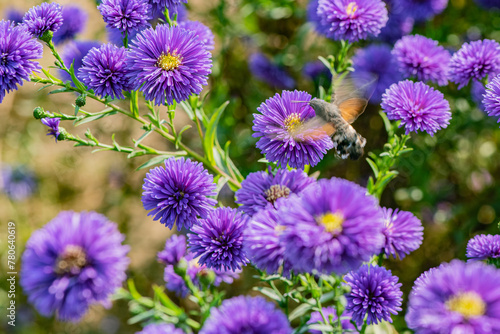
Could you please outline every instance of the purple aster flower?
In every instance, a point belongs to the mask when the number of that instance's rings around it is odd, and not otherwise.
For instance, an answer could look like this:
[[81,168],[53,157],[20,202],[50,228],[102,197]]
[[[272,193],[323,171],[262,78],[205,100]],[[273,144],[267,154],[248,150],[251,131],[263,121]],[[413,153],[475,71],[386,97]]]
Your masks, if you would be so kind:
[[311,80],[320,82],[320,84],[325,83],[331,84],[332,75],[329,69],[320,61],[313,61],[315,62],[310,62],[306,63],[302,71],[304,75],[308,76]]
[[190,250],[196,257],[200,256],[198,263],[204,265],[208,268],[213,268],[217,270],[233,270],[240,269],[249,262],[243,249],[243,234],[247,220],[237,210],[225,207],[220,207],[208,213],[206,219],[200,220],[199,224],[195,225],[191,228],[191,232],[188,236],[188,241]]
[[469,258],[469,262],[484,260],[491,258],[500,258],[500,235],[482,235],[478,235],[468,241],[467,250],[466,256]]
[[185,298],[189,294],[189,290],[183,278],[175,272],[175,267],[172,265],[166,265],[164,272],[164,280],[166,283],[166,289],[173,292],[181,298]]
[[162,224],[171,229],[176,222],[179,231],[184,226],[189,229],[196,221],[198,216],[205,219],[217,201],[207,196],[216,196],[215,190],[216,186],[213,182],[213,177],[204,169],[202,164],[197,162],[193,162],[189,159],[179,158],[181,159],[170,158],[165,160],[165,167],[156,167],[149,172],[144,180],[142,199],[143,206],[147,210],[153,210],[147,214],[154,217],[154,220],[160,220]]
[[152,5],[153,11],[156,12],[161,13],[165,12],[165,8],[166,8],[171,12],[177,13],[179,10],[179,8],[183,8],[183,3],[187,3],[187,0],[149,0],[149,1]]
[[[500,79],[500,75],[492,80],[486,87],[486,91],[483,96],[483,100],[482,102],[484,106],[485,111],[487,112],[488,116],[495,117],[500,117]],[[500,122],[500,118],[499,118],[498,122]]]
[[54,137],[56,142],[57,142],[58,136],[60,135],[59,124],[61,119],[56,117],[57,118],[51,118],[47,117],[41,119],[41,122],[45,125],[49,127],[49,129],[46,135],[50,135]]
[[[83,64],[83,59],[88,53],[92,48],[99,48],[101,45],[101,43],[97,41],[76,41],[66,44],[61,55],[63,61],[65,65],[68,69],[73,65],[75,74],[78,79],[82,81],[82,74],[78,71]],[[60,76],[63,81],[73,81],[70,75],[65,71],[59,70]]]
[[459,89],[467,85],[470,79],[480,80],[489,75],[495,75],[500,72],[500,44],[493,40],[485,39],[468,43],[464,43],[460,49],[452,56],[450,63],[450,80],[458,84]]
[[122,100],[124,97],[122,90],[129,91],[131,88],[131,84],[126,76],[128,72],[125,60],[126,56],[126,49],[123,47],[118,47],[110,43],[106,43],[99,48],[92,48],[82,60],[82,65],[79,70],[82,80],[89,89],[93,89],[96,95],[102,97],[109,96],[113,99],[117,98]]
[[126,256],[129,250],[129,246],[121,245],[126,236],[119,233],[117,225],[111,222],[103,215],[93,212],[74,213],[69,210],[61,213],[41,229],[33,233],[28,242],[22,257],[22,263],[20,277],[20,283],[29,300],[40,313],[45,316],[52,316],[55,312],[60,320],[78,321],[86,312],[90,305],[96,303],[101,303],[109,306],[111,296],[126,278],[125,272],[130,261]]
[[264,54],[260,53],[255,53],[250,56],[248,64],[251,72],[257,79],[266,83],[274,88],[279,89],[293,89],[296,84],[294,79],[283,69],[279,67],[269,60]]
[[319,0],[310,0],[307,6],[307,21],[311,23],[317,33],[321,35],[326,35],[328,31],[329,27],[328,25],[324,26],[321,19],[318,15],[318,8]]
[[356,272],[352,271],[345,276],[344,279],[351,290],[346,296],[347,300],[346,310],[352,312],[352,320],[356,322],[358,326],[363,324],[365,316],[367,316],[366,324],[376,324],[384,320],[392,323],[391,314],[395,315],[402,310],[402,292],[400,288],[402,284],[398,283],[398,277],[392,275],[391,271],[383,267],[365,264],[359,268]]
[[27,168],[23,166],[3,166],[1,170],[0,177],[0,188],[11,200],[16,201],[20,201],[25,199],[29,197],[33,194],[36,189],[37,185],[35,176],[33,172]]
[[[353,315],[349,312],[344,312],[341,317],[341,321],[342,329],[349,330],[349,333],[359,333],[354,325],[350,321]],[[327,320],[331,317],[332,321],[336,324],[338,318],[336,310],[334,307],[326,307],[321,310],[323,314]],[[324,320],[323,317],[319,311],[311,312],[310,320],[306,324],[324,324]],[[310,329],[307,333],[314,334],[323,334],[321,330]]]
[[73,40],[77,34],[81,33],[85,28],[88,17],[86,12],[78,6],[66,6],[62,8],[62,13],[63,23],[59,29],[54,33],[53,37],[53,41],[56,45],[64,42],[69,40]]
[[311,95],[306,92],[296,91],[283,91],[281,97],[278,93],[274,97],[267,99],[257,110],[262,114],[254,114],[253,137],[261,137],[258,141],[256,145],[266,157],[268,161],[276,162],[284,168],[287,164],[293,168],[304,168],[305,164],[313,166],[317,165],[327,151],[333,147],[333,142],[326,132],[315,129],[300,131],[301,125],[315,116],[313,108],[307,103],[297,103],[293,101],[311,101]]
[[442,128],[446,128],[451,118],[450,107],[448,101],[444,99],[444,95],[440,92],[429,86],[421,82],[414,82],[407,80],[390,86],[382,96],[382,107],[390,120],[401,120],[400,127],[404,125],[406,130],[406,135],[413,131],[418,132],[418,130],[424,131],[433,136],[436,131]]
[[386,24],[388,19],[388,13],[385,4],[382,0],[319,0],[317,15],[321,20],[321,30],[325,32],[327,37],[336,40],[347,40],[350,42],[366,39],[370,36],[377,36]]
[[24,12],[14,8],[8,8],[5,13],[5,16],[6,20],[10,21],[16,25],[21,24],[23,19],[24,13]]
[[211,30],[205,25],[198,21],[184,21],[179,23],[179,27],[187,30],[194,31],[198,38],[205,46],[207,50],[214,50],[214,36]]
[[480,82],[476,80],[473,80],[471,86],[471,96],[473,101],[476,105],[477,107],[483,111],[485,111],[484,105],[483,102],[483,96],[486,92],[486,89],[484,85]]
[[377,37],[377,39],[385,42],[390,44],[394,44],[398,40],[405,35],[409,34],[413,30],[414,20],[406,12],[401,4],[400,0],[383,0],[386,4],[388,11],[388,20],[386,26],[382,28],[380,33]]
[[157,105],[165,105],[165,99],[170,106],[174,101],[179,102],[185,101],[191,94],[199,94],[207,83],[207,77],[211,71],[211,55],[195,33],[178,27],[169,27],[165,25],[157,25],[155,29],[150,28],[140,33],[132,43],[127,58],[127,63],[130,70],[129,78],[134,84],[134,88],[142,91],[146,99],[152,101]]
[[406,78],[414,77],[420,81],[430,81],[441,85],[447,85],[448,81],[448,73],[451,54],[443,47],[438,45],[438,42],[420,35],[414,35],[404,37],[394,45],[393,53],[398,63],[399,69]]
[[212,310],[199,334],[238,334],[243,333],[266,334],[288,334],[292,333],[292,329],[284,313],[280,310],[275,308],[274,304],[265,300],[263,297],[238,296],[223,301],[220,307],[210,309]]
[[488,9],[493,8],[500,8],[500,1],[498,0],[474,0],[476,3],[484,8]]
[[422,333],[500,333],[500,284],[500,270],[480,262],[466,263],[458,260],[454,260],[448,264],[444,264],[427,273],[426,277],[419,280],[419,284],[415,285],[409,297],[408,311],[405,318],[409,328],[413,329],[417,334]]
[[41,37],[45,32],[50,31],[55,32],[59,29],[63,22],[62,9],[60,5],[56,3],[47,3],[45,2],[40,5],[32,8],[27,12],[23,18],[23,22],[27,27],[29,32],[33,35],[37,37]]
[[147,0],[103,0],[101,4],[98,8],[108,28],[117,29],[124,33],[129,33],[135,30],[142,30],[150,25],[148,21],[151,17],[151,6]]
[[37,71],[42,68],[39,63],[33,60],[42,58],[43,51],[43,47],[38,41],[34,40],[24,25],[15,26],[13,22],[1,20],[0,25],[0,103],[2,102],[6,94],[11,91],[16,90],[18,85],[22,85],[24,80],[29,80],[30,75],[33,71]]
[[[366,79],[372,77],[377,78],[371,99],[374,103],[380,104],[382,95],[387,88],[394,83],[399,81],[402,77],[397,69],[397,65],[389,47],[384,45],[372,45],[362,49],[358,49],[352,60],[356,76],[354,78],[356,83],[357,79],[366,81]],[[360,82],[358,84],[362,85],[364,83]]]
[[448,4],[448,0],[401,0],[401,4],[407,14],[411,16],[417,21],[425,21],[430,19],[444,11]]
[[421,221],[410,212],[395,210],[388,208],[382,208],[386,220],[385,227],[383,232],[386,238],[384,252],[388,257],[391,255],[395,258],[403,259],[406,255],[419,248],[422,243],[423,237],[423,227]]
[[360,266],[362,262],[369,260],[372,255],[379,253],[384,244],[384,216],[375,198],[366,194],[366,189],[344,179],[333,178],[329,180],[319,180],[315,186],[309,187],[298,196],[291,197],[280,206],[279,211],[280,223],[285,227],[280,239],[285,245],[285,259],[292,265],[293,269],[299,272],[311,272],[315,270],[319,272],[328,274],[334,272],[340,275]]
[[138,332],[135,333],[137,334],[185,334],[185,333],[182,329],[176,328],[173,324],[163,323],[154,323],[148,325],[144,327],[142,331]]
[[159,261],[167,265],[176,265],[186,254],[186,239],[184,235],[173,235],[165,242],[165,247],[163,251],[159,252],[157,256]]
[[249,174],[246,179],[242,182],[241,187],[236,193],[236,203],[243,204],[238,208],[242,211],[251,216],[260,210],[270,206],[274,206],[277,201],[287,197],[292,194],[298,194],[310,185],[315,183],[315,179],[309,177],[306,173],[301,170],[294,170],[278,169],[275,174],[262,171]]

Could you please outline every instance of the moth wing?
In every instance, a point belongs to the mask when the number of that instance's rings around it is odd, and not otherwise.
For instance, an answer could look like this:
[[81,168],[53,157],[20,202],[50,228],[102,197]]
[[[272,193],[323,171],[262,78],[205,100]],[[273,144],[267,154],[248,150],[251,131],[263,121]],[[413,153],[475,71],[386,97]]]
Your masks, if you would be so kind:
[[332,136],[336,131],[334,125],[325,121],[320,117],[316,116],[308,120],[303,124],[295,130],[294,136],[300,135],[306,137],[310,137],[314,138],[323,136],[325,132],[328,136]]
[[368,103],[368,100],[361,98],[352,98],[342,102],[338,106],[341,115],[344,120],[351,124],[364,112]]
[[332,102],[337,105],[343,118],[349,123],[353,123],[365,110],[369,100],[375,89],[377,79],[374,75],[366,73],[360,75],[346,72],[337,76],[333,81],[334,89],[333,87]]

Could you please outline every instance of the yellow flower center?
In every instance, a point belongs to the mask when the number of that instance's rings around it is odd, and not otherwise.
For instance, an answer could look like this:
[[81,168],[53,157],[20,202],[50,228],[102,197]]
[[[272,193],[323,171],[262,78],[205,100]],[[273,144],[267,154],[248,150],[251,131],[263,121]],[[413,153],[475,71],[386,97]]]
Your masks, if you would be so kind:
[[157,66],[162,68],[163,70],[170,71],[177,69],[181,64],[181,57],[174,52],[173,54],[169,52],[166,54],[162,52],[160,56],[157,61]]
[[356,12],[358,9],[358,7],[356,3],[354,2],[350,2],[347,7],[346,10],[346,12],[349,17],[353,17]]
[[327,213],[323,215],[322,215],[317,218],[317,222],[325,227],[325,230],[330,233],[335,234],[339,234],[342,230],[342,225],[344,221],[342,214],[338,213]]
[[284,121],[284,123],[286,130],[290,133],[294,132],[302,123],[300,116],[298,113],[293,113],[287,117]]
[[273,185],[263,193],[266,195],[266,200],[274,204],[277,199],[280,198],[284,197],[288,197],[290,193],[290,189],[287,187],[283,185]]
[[457,294],[449,299],[446,303],[446,307],[451,311],[460,313],[463,317],[467,319],[483,315],[486,310],[486,304],[479,295],[475,292],[470,291]]

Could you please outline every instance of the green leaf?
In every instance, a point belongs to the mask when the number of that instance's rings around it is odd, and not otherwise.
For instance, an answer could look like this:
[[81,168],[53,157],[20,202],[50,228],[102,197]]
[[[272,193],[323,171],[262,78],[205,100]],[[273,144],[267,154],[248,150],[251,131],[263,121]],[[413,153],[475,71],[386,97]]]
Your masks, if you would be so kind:
[[185,125],[179,132],[175,141],[175,148],[178,149],[182,138],[182,135],[184,132],[192,127],[191,125]]
[[136,171],[155,165],[162,163],[164,160],[170,157],[169,155],[160,155],[162,156],[157,156],[149,160],[148,161],[137,168]]
[[218,123],[223,112],[229,103],[229,101],[226,101],[219,107],[211,117],[207,127],[205,135],[203,144],[205,153],[208,159],[211,163],[215,163],[214,156],[213,151],[214,153],[215,142],[216,138],[216,134]]
[[148,311],[139,313],[139,314],[131,318],[126,322],[129,324],[135,324],[146,320],[155,316],[156,310],[153,309]]
[[387,133],[388,133],[389,137],[391,137],[395,134],[394,133],[392,125],[385,112],[381,111],[379,111],[379,115],[380,115],[384,123],[385,128]]
[[149,130],[147,131],[136,140],[134,142],[135,147],[137,147],[140,142],[144,139],[150,134],[154,131],[153,130]]
[[174,315],[180,316],[183,312],[182,308],[181,308],[177,305],[164,293],[163,288],[154,284],[152,285],[153,289],[155,293],[155,296],[157,296],[162,304],[167,308],[170,310],[174,311],[175,314],[171,314]]
[[259,292],[277,302],[281,302],[283,300],[283,296],[280,294],[279,294],[274,290],[268,287],[255,287],[252,289],[259,291]]
[[57,89],[49,92],[48,94],[51,95],[55,94],[62,93],[70,92],[71,90],[66,89],[68,88],[62,87],[64,88]]
[[75,85],[82,93],[86,91],[86,87],[82,84],[76,76],[74,72],[74,60],[70,67],[70,73],[72,80]]
[[75,119],[74,125],[77,126],[93,121],[109,116],[113,115],[117,113],[118,112],[114,110],[112,111],[96,114],[91,114],[90,116],[86,116],[83,118],[76,120]]
[[379,172],[379,170],[377,166],[373,160],[369,158],[366,158],[366,160],[370,166],[373,172],[374,172],[374,175],[377,179]]
[[311,310],[313,306],[304,303],[300,305],[291,312],[288,317],[290,321],[291,322],[296,319],[301,317],[307,313]]

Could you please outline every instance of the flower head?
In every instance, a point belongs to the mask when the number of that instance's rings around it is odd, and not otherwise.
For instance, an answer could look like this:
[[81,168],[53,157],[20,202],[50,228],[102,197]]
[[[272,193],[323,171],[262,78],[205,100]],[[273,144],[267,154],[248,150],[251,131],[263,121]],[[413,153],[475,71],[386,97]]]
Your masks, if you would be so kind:
[[134,88],[142,91],[146,99],[152,101],[157,105],[164,105],[166,101],[170,106],[174,101],[179,102],[185,101],[191,94],[199,94],[207,83],[207,78],[211,71],[211,55],[194,31],[185,30],[179,27],[169,27],[165,25],[157,25],[155,29],[151,28],[142,31],[132,42],[127,58],[127,63],[130,70],[129,78],[134,84]]
[[417,21],[425,21],[430,19],[444,11],[448,4],[448,0],[400,0],[405,12],[412,17]]
[[423,227],[421,221],[410,212],[395,210],[387,208],[382,208],[383,210],[386,222],[385,225],[384,234],[386,238],[384,250],[385,254],[388,256],[392,255],[394,258],[398,257],[402,259],[407,255],[420,247],[423,239]]
[[414,82],[407,80],[390,86],[382,96],[382,107],[390,120],[401,120],[401,126],[405,125],[406,135],[413,131],[418,132],[418,130],[428,132],[432,137],[436,131],[442,128],[446,128],[451,118],[450,107],[448,101],[444,99],[444,95],[440,92],[429,86],[421,82]]
[[33,172],[27,168],[23,166],[7,166],[2,167],[0,175],[0,188],[11,200],[16,201],[20,201],[25,199],[32,195],[36,189],[37,185],[35,176]]
[[[350,322],[349,318],[352,318],[352,314],[349,312],[344,312],[341,317],[346,317],[346,319],[341,319],[342,329],[349,330],[349,333],[359,333],[354,325]],[[334,307],[326,307],[321,310],[323,314],[327,320],[331,317],[332,321],[336,322],[338,318],[336,310]],[[324,319],[320,312],[316,311],[311,313],[310,319],[306,324],[324,324]],[[323,332],[319,330],[311,329],[307,333],[314,334],[322,334]]]
[[274,88],[279,89],[293,89],[296,84],[294,79],[283,69],[279,67],[268,59],[264,54],[260,53],[255,53],[250,56],[248,64],[251,72],[257,79],[266,83]]
[[73,40],[77,34],[81,33],[84,29],[88,18],[87,14],[84,10],[77,6],[64,6],[62,9],[62,14],[63,22],[60,28],[55,32],[53,36],[53,41],[55,45],[60,44],[69,40]]
[[98,7],[99,10],[108,28],[116,29],[128,34],[135,30],[142,30],[150,25],[148,21],[151,17],[151,6],[147,0],[102,0],[102,3]]
[[284,227],[280,237],[285,246],[285,258],[297,272],[311,272],[315,271],[328,274],[333,272],[341,274],[358,267],[363,262],[369,260],[371,256],[379,252],[384,243],[384,236],[382,232],[384,227],[384,218],[375,198],[366,194],[366,189],[346,180],[335,178],[328,180],[319,180],[315,186],[309,187],[298,196],[294,196],[283,202],[279,209],[280,222]]
[[57,118],[53,118],[45,117],[47,118],[42,118],[41,121],[44,125],[48,126],[49,128],[47,135],[50,135],[54,137],[56,142],[60,133],[59,126],[60,120],[62,119],[55,117]]
[[[66,44],[61,55],[61,56],[66,67],[69,69],[73,63],[74,72],[76,76],[79,80],[82,80],[82,75],[79,70],[83,64],[83,59],[93,47],[97,49],[101,46],[101,43],[97,41],[76,41]],[[70,74],[65,71],[59,71],[62,81],[71,81],[72,79]]]
[[142,331],[138,332],[135,333],[137,334],[185,334],[185,333],[182,329],[176,328],[173,324],[165,323],[154,323],[148,325],[144,327]]
[[20,282],[29,300],[42,315],[49,316],[57,312],[58,319],[76,321],[84,315],[91,304],[98,303],[109,304],[109,299],[116,289],[121,286],[126,277],[125,271],[130,261],[126,256],[130,247],[122,245],[125,236],[120,234],[115,223],[110,222],[106,217],[95,212],[81,213],[66,211],[57,216],[44,227],[32,234],[23,253],[20,277]]
[[238,208],[242,211],[251,216],[260,210],[270,206],[274,207],[276,202],[288,197],[293,194],[298,194],[315,182],[315,179],[309,177],[306,173],[301,170],[293,170],[289,171],[285,169],[278,169],[274,174],[261,171],[249,174],[246,179],[242,182],[241,187],[236,193],[236,203],[243,204]]
[[370,36],[377,36],[388,21],[388,13],[385,4],[382,0],[319,0],[317,14],[321,21],[321,30],[325,33],[327,37],[337,40],[347,40],[350,42],[366,39]]
[[83,64],[79,70],[82,80],[89,89],[93,89],[96,95],[102,97],[109,96],[113,99],[117,98],[122,100],[124,97],[122,90],[127,91],[131,89],[131,85],[126,75],[128,71],[125,61],[126,53],[126,49],[122,47],[118,47],[110,43],[101,45],[100,49],[94,48],[89,51],[82,61]]
[[413,77],[420,81],[430,81],[442,85],[448,84],[448,69],[451,56],[449,52],[442,47],[438,45],[438,42],[420,35],[413,35],[404,37],[395,44],[393,53],[398,63],[399,68],[406,78]]
[[188,236],[190,252],[196,257],[200,256],[198,263],[204,265],[208,268],[213,268],[217,270],[233,270],[240,269],[249,262],[243,249],[243,234],[247,220],[237,210],[225,207],[220,207],[208,213],[207,217],[191,228],[191,232]]
[[352,312],[352,320],[361,325],[364,321],[365,316],[367,315],[367,324],[376,324],[384,320],[392,323],[391,314],[396,314],[402,310],[402,292],[400,288],[402,284],[398,282],[398,277],[392,275],[391,271],[383,267],[378,267],[374,265],[364,265],[355,272],[353,270],[345,276],[344,279],[351,290],[346,296],[347,300],[346,310]]
[[380,33],[377,37],[377,39],[385,42],[391,44],[393,44],[403,36],[408,34],[413,30],[414,21],[405,10],[401,4],[401,0],[383,0],[386,4],[388,11],[388,20],[386,25],[382,28]]
[[430,271],[415,284],[409,298],[408,311],[405,318],[410,329],[418,333],[495,333],[500,332],[500,287],[498,283],[500,279],[500,270],[480,262],[466,263],[455,260]]
[[452,56],[450,63],[450,79],[459,85],[459,89],[467,85],[470,79],[480,80],[489,75],[497,75],[500,71],[500,44],[493,40],[485,39],[468,43],[464,43],[460,49]]
[[184,235],[176,235],[174,234],[166,241],[164,250],[158,253],[157,257],[159,261],[167,265],[176,265],[186,254],[186,239]]
[[17,90],[17,86],[23,84],[23,80],[29,80],[30,75],[33,71],[37,71],[42,68],[39,63],[33,60],[42,58],[43,47],[38,41],[34,40],[24,25],[20,25],[16,26],[9,21],[0,21],[0,104],[8,91]]
[[277,162],[283,169],[287,164],[294,168],[302,168],[306,165],[316,166],[327,151],[333,147],[333,142],[326,132],[320,131],[316,129],[309,131],[301,131],[302,125],[315,116],[314,110],[307,102],[311,100],[311,95],[305,92],[297,91],[283,91],[281,97],[278,93],[273,97],[266,100],[257,110],[262,114],[254,114],[253,137],[261,137],[256,145],[266,157],[268,161]]
[[168,228],[172,229],[174,224],[177,224],[177,228],[181,230],[183,226],[190,229],[196,221],[198,216],[205,219],[216,203],[214,199],[207,197],[216,195],[215,190],[216,186],[213,182],[213,176],[208,173],[203,167],[201,163],[193,162],[189,159],[179,158],[181,159],[170,158],[165,161],[165,167],[158,167],[151,169],[144,180],[142,199],[143,206],[147,210],[153,210],[147,214],[154,217],[154,220],[159,220]]
[[199,334],[238,334],[242,333],[263,334],[288,334],[292,333],[292,329],[286,317],[282,311],[275,308],[274,304],[267,301],[262,297],[237,296],[223,301],[221,306],[212,309],[209,316]]
[[[500,79],[500,75],[496,76],[486,87],[485,93],[483,97],[482,103],[486,112],[487,112],[488,116],[495,117],[500,117]],[[500,118],[499,118],[498,122],[500,122]]]
[[211,30],[205,25],[198,21],[183,21],[179,23],[179,27],[188,30],[194,31],[198,37],[200,41],[204,44],[207,50],[214,50],[214,36]]
[[484,260],[491,258],[500,258],[500,235],[483,235],[478,235],[468,241],[467,250],[466,256],[469,258],[469,262]]
[[376,78],[376,81],[371,100],[376,103],[380,103],[382,95],[387,88],[392,84],[399,81],[402,77],[397,68],[395,60],[391,52],[390,47],[383,45],[371,45],[363,49],[358,49],[352,60],[356,75],[355,80],[359,79],[362,80],[372,77]]
[[48,31],[55,32],[60,28],[63,22],[62,9],[60,5],[56,3],[49,3],[43,2],[41,5],[33,7],[27,12],[23,18],[23,22],[27,27],[29,32],[33,35],[37,37],[41,37],[44,33]]

